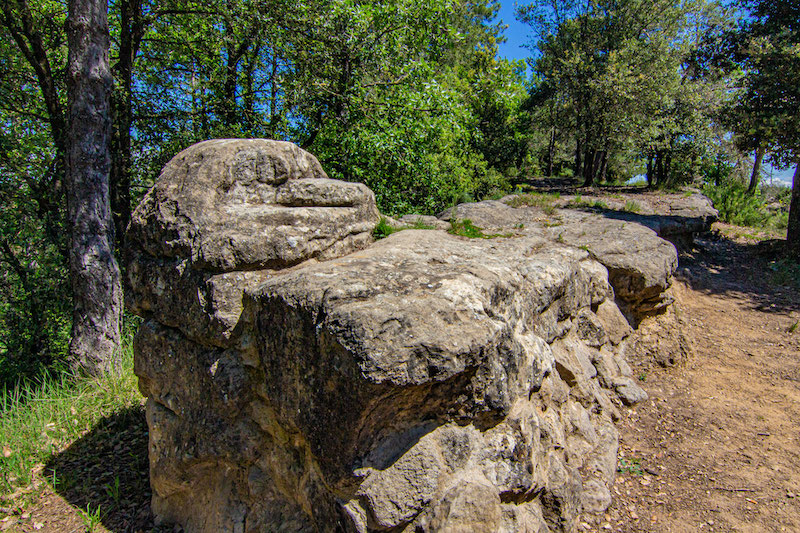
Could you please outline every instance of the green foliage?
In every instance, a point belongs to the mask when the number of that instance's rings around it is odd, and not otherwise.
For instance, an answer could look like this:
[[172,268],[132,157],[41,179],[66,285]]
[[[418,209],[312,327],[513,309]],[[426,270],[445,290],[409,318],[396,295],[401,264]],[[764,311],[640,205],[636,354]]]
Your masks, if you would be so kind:
[[372,232],[375,239],[381,239],[387,237],[392,234],[400,231],[412,229],[419,229],[426,230],[435,229],[434,226],[424,224],[421,220],[417,220],[413,225],[405,225],[398,227],[393,226],[389,224],[386,218],[382,217]]
[[103,514],[100,506],[99,505],[92,509],[91,503],[87,503],[86,510],[79,509],[79,513],[85,529],[85,533],[94,533],[99,525],[102,523]]
[[451,218],[450,222],[451,226],[448,230],[449,234],[470,238],[488,239],[499,238],[504,238],[514,236],[510,233],[498,234],[485,234],[482,229],[474,225],[470,219],[461,219]]
[[703,192],[712,202],[714,206],[718,211],[720,219],[729,223],[743,226],[785,228],[788,218],[787,213],[770,213],[766,207],[762,195],[758,192],[752,195],[748,193],[746,187],[740,183],[729,181],[719,185],[709,184],[703,187]]
[[[782,258],[770,263],[768,267],[771,273],[770,282],[775,285],[788,286],[792,286],[800,289],[800,263],[791,258]],[[794,329],[798,326],[795,324]]]
[[628,200],[625,204],[623,208],[624,211],[634,213],[639,213],[641,210],[641,206],[636,202],[632,200]]
[[640,476],[644,475],[644,471],[642,465],[642,458],[632,458],[628,459],[624,458],[620,458],[618,467],[617,471],[621,473],[634,475],[636,476]]
[[461,219],[461,220],[453,218],[450,222],[451,226],[448,230],[448,233],[469,238],[477,238],[486,239],[492,236],[484,234],[481,228],[475,226],[470,219]]
[[393,233],[401,230],[392,226],[391,226],[385,218],[381,216],[381,219],[373,230],[373,237],[376,239],[381,239],[387,237]]
[[650,177],[658,177],[661,186],[674,187],[670,182],[691,179],[695,152],[703,152],[716,137],[710,117],[727,97],[729,86],[727,78],[700,74],[692,59],[703,37],[723,22],[726,16],[715,3],[702,1],[677,3],[666,0],[649,1],[635,0],[584,2],[534,0],[519,7],[520,19],[531,26],[537,36],[538,56],[532,62],[536,75],[529,105],[534,108],[532,113],[549,131],[545,138],[539,137],[540,150],[547,150],[545,159],[551,159],[554,172],[577,152],[573,167],[589,184],[600,179],[622,182],[642,172],[648,161],[652,166]]
[[581,195],[577,194],[574,199],[568,202],[567,206],[574,208],[593,209],[604,210],[608,209],[608,205],[604,202],[600,200],[592,201],[584,200]]

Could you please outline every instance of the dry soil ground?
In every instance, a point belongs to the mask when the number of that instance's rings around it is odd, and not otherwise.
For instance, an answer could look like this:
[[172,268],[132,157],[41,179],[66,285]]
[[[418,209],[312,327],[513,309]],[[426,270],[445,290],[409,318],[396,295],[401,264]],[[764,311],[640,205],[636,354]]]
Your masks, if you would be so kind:
[[699,250],[683,255],[677,281],[680,298],[694,344],[694,355],[680,367],[661,369],[645,366],[635,369],[651,399],[630,410],[620,425],[621,439],[619,471],[611,509],[602,517],[582,524],[584,530],[643,532],[735,531],[739,532],[800,532],[800,325],[800,290],[777,284],[781,273],[771,270],[769,246],[756,245],[746,229],[716,224],[717,236],[698,240]]
[[[635,371],[651,399],[628,411],[621,423],[620,467],[612,506],[604,516],[589,518],[580,525],[583,530],[644,532],[737,531],[747,532],[800,531],[800,305],[800,289],[775,284],[777,273],[770,270],[770,257],[746,229],[717,224],[717,235],[698,240],[698,249],[683,255],[676,283],[694,346],[694,356],[677,367],[659,368],[643,363]],[[57,490],[44,481],[31,501],[0,522],[0,531],[85,532],[88,519],[78,510],[102,506],[107,513],[94,531],[131,532],[152,529],[148,498],[144,415],[139,409],[107,421],[44,469],[45,479],[54,466],[73,480]],[[117,495],[107,489],[112,479],[120,479]]]

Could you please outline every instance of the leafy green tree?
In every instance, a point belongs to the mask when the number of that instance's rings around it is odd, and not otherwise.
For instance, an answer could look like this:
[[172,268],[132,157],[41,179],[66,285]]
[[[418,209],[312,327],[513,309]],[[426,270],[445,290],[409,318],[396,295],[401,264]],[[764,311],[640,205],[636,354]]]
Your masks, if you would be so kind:
[[[574,2],[566,0],[551,2],[542,0],[519,8],[520,19],[532,26],[537,38],[536,56],[533,61],[538,80],[537,92],[540,102],[545,95],[552,119],[558,118],[559,126],[572,132],[575,145],[575,174],[582,176],[585,187],[606,178],[610,162],[617,160],[613,154],[626,154],[625,159],[632,160],[640,153],[648,162],[648,175],[654,185],[666,185],[673,173],[671,169],[673,157],[697,140],[704,121],[706,102],[716,103],[720,94],[701,84],[689,68],[688,59],[696,45],[700,28],[716,15],[714,6],[701,1],[676,3],[665,1],[626,0],[621,2]],[[554,119],[549,127],[556,128]]]
[[754,0],[745,4],[751,11],[751,19],[741,28],[748,40],[744,101],[757,103],[758,115],[770,124],[769,131],[774,132],[767,140],[773,162],[781,167],[795,166],[792,195],[787,233],[787,248],[796,259],[800,260],[800,2],[793,0],[778,2],[766,0]]

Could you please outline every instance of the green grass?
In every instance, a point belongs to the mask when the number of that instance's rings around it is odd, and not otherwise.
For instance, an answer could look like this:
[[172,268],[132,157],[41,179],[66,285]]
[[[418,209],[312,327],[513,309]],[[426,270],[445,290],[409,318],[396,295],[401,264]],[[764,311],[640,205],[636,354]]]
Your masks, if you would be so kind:
[[487,239],[509,237],[514,235],[510,233],[500,234],[487,234],[483,233],[482,229],[474,225],[470,219],[451,219],[450,223],[451,227],[447,230],[449,234],[470,238],[474,238]]
[[632,459],[619,458],[618,472],[622,473],[626,473],[638,476],[642,476],[644,472],[642,465],[642,458],[630,458]]
[[775,285],[786,286],[793,286],[800,289],[800,264],[789,258],[783,258],[771,262],[768,266],[771,273],[770,282]]
[[382,217],[376,226],[373,230],[373,236],[376,240],[384,238],[394,233],[405,230],[412,229],[423,229],[428,230],[435,229],[435,227],[430,225],[424,224],[421,220],[417,220],[414,224],[407,226],[406,225],[397,227],[390,225],[386,218]]
[[133,369],[132,339],[129,335],[124,344],[122,366],[119,371],[106,374],[96,378],[78,378],[64,373],[57,377],[45,377],[36,382],[28,382],[0,392],[0,445],[2,449],[0,456],[0,501],[16,490],[30,485],[41,466],[89,431],[102,419],[122,410],[142,403],[143,399],[138,391]]
[[604,210],[608,209],[608,205],[604,202],[599,200],[594,202],[588,201],[582,199],[581,195],[576,195],[574,199],[567,204],[567,207],[576,208],[600,209]]
[[541,208],[545,213],[549,215],[553,213],[555,208],[552,204],[556,199],[560,198],[560,194],[556,193],[545,193],[529,192],[531,193],[519,194],[506,201],[507,205],[516,208],[528,206]]
[[641,206],[636,202],[632,200],[628,200],[625,204],[623,208],[624,211],[634,213],[639,213],[641,210]]

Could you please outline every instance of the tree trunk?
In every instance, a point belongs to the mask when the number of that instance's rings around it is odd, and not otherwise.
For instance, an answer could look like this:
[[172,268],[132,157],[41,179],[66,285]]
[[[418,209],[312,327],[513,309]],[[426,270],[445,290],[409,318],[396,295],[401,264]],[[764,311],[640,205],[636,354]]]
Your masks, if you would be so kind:
[[656,153],[655,168],[656,166],[655,175],[655,179],[653,184],[653,188],[658,188],[663,184],[664,174],[664,154],[662,150],[657,150]]
[[547,171],[546,176],[550,177],[553,173],[554,164],[555,148],[555,140],[556,136],[555,131],[555,126],[551,127],[550,136],[548,147]]
[[272,139],[278,139],[277,128],[279,122],[278,105],[278,75],[279,65],[277,56],[273,53],[271,60],[270,89],[269,109],[270,115],[270,133]]
[[125,232],[131,217],[131,133],[133,125],[133,108],[132,93],[133,67],[144,31],[141,0],[125,0],[120,3],[120,37],[119,58],[114,68],[118,82],[117,90],[112,93],[112,117],[110,188],[110,198],[115,230],[117,248],[121,250],[124,244]]
[[67,196],[70,237],[70,271],[73,294],[73,320],[70,356],[72,365],[93,375],[112,368],[119,362],[120,326],[122,306],[121,276],[114,254],[114,229],[110,207],[109,188],[110,155],[109,151],[110,129],[110,94],[112,78],[109,66],[109,35],[106,0],[70,0],[67,23],[68,53],[68,101],[69,133],[67,157]]
[[787,231],[787,249],[789,253],[796,261],[800,262],[800,162],[797,162],[793,178],[793,184]]
[[666,150],[664,156],[663,172],[662,181],[662,185],[667,187],[671,186],[671,170],[672,150]]
[[648,154],[647,159],[646,174],[645,176],[648,187],[652,187],[654,179],[653,172],[654,174],[654,157],[652,154]]
[[591,168],[591,175],[592,183],[596,183],[598,180],[602,160],[603,152],[602,150],[597,150],[594,154],[592,167]]
[[756,189],[760,180],[760,171],[763,158],[765,154],[765,147],[759,145],[755,152],[755,156],[754,163],[747,192],[747,194],[752,195],[756,192]]
[[582,186],[584,187],[588,187],[592,185],[594,180],[594,176],[593,172],[596,153],[595,149],[587,149],[584,154],[583,169],[583,176],[584,180]]
[[608,150],[603,150],[602,155],[600,166],[599,177],[600,182],[605,182],[607,177],[608,155]]
[[575,164],[574,173],[575,178],[579,178],[581,174],[582,164],[582,156],[583,150],[581,140],[579,134],[576,138]]

